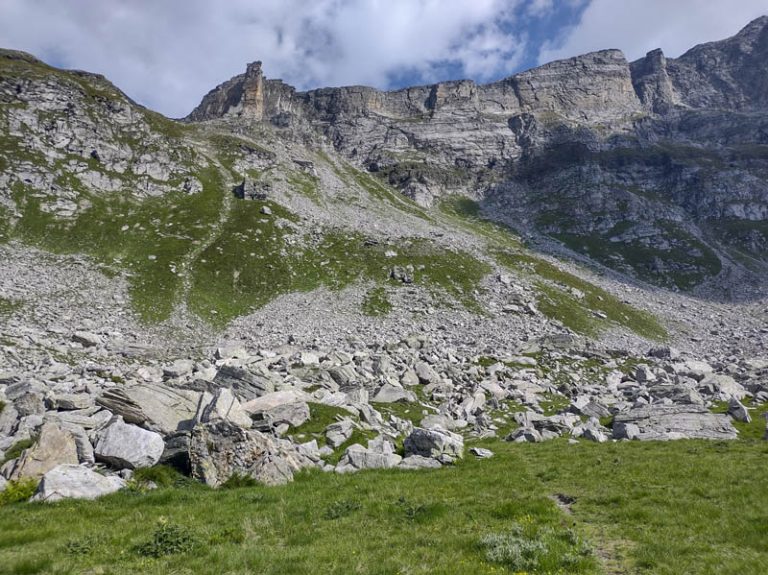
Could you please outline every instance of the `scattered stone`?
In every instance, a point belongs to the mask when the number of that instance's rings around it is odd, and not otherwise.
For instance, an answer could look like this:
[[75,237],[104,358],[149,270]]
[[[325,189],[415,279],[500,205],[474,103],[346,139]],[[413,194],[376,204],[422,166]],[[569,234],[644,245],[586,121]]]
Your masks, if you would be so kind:
[[473,447],[468,451],[472,454],[481,459],[485,459],[490,458],[494,456],[494,452],[488,449],[476,447]]
[[348,419],[345,419],[339,422],[333,423],[327,426],[325,432],[327,442],[332,448],[336,449],[348,441],[352,435],[354,429],[352,421]]
[[415,428],[408,437],[404,440],[404,447],[406,455],[417,455],[434,458],[444,463],[449,463],[463,456],[464,441],[461,435],[442,429],[436,427],[431,429]]
[[274,384],[269,377],[259,373],[253,373],[241,367],[230,365],[221,366],[214,379],[214,383],[222,387],[227,387],[231,389],[240,400],[248,401],[257,398],[274,391]]
[[96,347],[102,345],[101,337],[95,334],[83,331],[78,331],[73,334],[71,338],[73,342],[77,343],[86,348]]
[[389,442],[382,439],[377,440],[370,440],[368,449],[357,443],[347,448],[335,469],[339,473],[343,473],[366,469],[372,469],[391,468],[396,466],[401,462],[402,457],[394,452],[394,446]]
[[752,419],[747,408],[737,399],[734,397],[732,397],[729,402],[728,407],[728,414],[734,419],[741,422],[750,423]]
[[163,368],[163,374],[168,378],[178,378],[191,373],[194,367],[194,361],[187,359],[180,359],[175,361],[170,365]]

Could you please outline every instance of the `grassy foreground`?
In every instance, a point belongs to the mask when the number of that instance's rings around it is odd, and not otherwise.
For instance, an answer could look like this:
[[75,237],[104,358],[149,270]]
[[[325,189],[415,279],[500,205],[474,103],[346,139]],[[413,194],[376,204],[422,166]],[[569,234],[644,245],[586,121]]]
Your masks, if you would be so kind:
[[302,474],[292,485],[277,488],[253,487],[214,491],[198,486],[169,487],[146,493],[122,492],[95,502],[70,501],[53,504],[15,504],[0,508],[0,573],[297,574],[313,573],[412,574],[515,573],[511,559],[549,548],[565,554],[567,562],[544,562],[529,573],[761,574],[768,563],[768,441],[747,439],[728,443],[695,441],[569,445],[564,439],[537,445],[516,445],[495,441],[481,443],[497,452],[491,460],[468,459],[457,466],[434,471],[377,471],[345,476],[319,473]]

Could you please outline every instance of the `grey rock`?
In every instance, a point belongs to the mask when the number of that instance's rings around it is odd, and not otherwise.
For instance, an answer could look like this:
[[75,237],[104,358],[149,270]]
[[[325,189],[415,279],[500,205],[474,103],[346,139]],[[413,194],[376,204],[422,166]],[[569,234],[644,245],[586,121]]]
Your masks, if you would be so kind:
[[179,430],[190,429],[197,409],[199,393],[155,383],[140,383],[107,389],[97,400],[97,404],[122,417],[126,421],[166,435]]
[[220,386],[232,389],[236,396],[240,399],[246,402],[274,391],[274,384],[268,375],[260,373],[254,373],[244,368],[232,365],[222,365],[214,378],[214,383]]
[[419,384],[420,382],[419,378],[415,370],[409,368],[405,370],[400,378],[400,382],[402,386],[407,387],[411,387]]
[[455,433],[437,427],[429,429],[419,428],[415,428],[408,437],[404,440],[404,447],[406,455],[419,455],[425,457],[439,458],[444,455],[453,458],[463,458],[464,441],[462,437]]
[[519,442],[540,443],[545,439],[539,431],[531,427],[520,427],[508,435],[505,439],[507,441]]
[[602,430],[591,427],[586,427],[583,432],[581,436],[584,438],[597,443],[604,443],[609,440],[606,435]]
[[252,424],[251,418],[229,388],[220,388],[216,392],[211,400],[202,410],[199,420],[203,423],[220,420],[227,421],[244,428],[250,428]]
[[600,418],[609,417],[611,414],[610,410],[605,406],[595,401],[589,401],[589,402],[579,407],[579,406],[572,404],[571,408],[575,413],[589,417],[593,417]]
[[732,397],[728,404],[728,414],[734,419],[741,422],[750,423],[752,419],[747,408],[736,398]]
[[194,361],[187,359],[178,359],[171,364],[163,368],[163,374],[169,378],[178,378],[191,373],[194,366]]
[[97,460],[104,462],[118,469],[133,469],[153,466],[158,462],[163,454],[165,447],[163,439],[158,433],[146,430],[134,425],[125,423],[121,416],[116,416],[103,430],[99,431],[94,453]]
[[416,401],[416,396],[412,393],[400,387],[388,383],[381,386],[372,399],[373,402],[384,403],[389,403],[404,402],[408,403]]
[[648,388],[648,392],[654,399],[668,399],[676,404],[683,404],[704,405],[704,400],[696,390],[683,385],[655,385]]
[[325,432],[327,443],[335,449],[345,443],[352,435],[354,428],[352,421],[348,419],[345,419],[339,422],[333,423],[327,426]]
[[267,431],[278,427],[284,425],[291,427],[298,427],[310,419],[311,413],[308,404],[302,401],[295,401],[291,403],[282,403],[270,409],[266,409],[258,411],[252,411],[251,415],[254,427],[262,431]]
[[52,502],[70,498],[77,499],[94,499],[117,491],[125,487],[126,481],[116,476],[105,476],[85,467],[70,464],[56,466],[44,475],[31,501]]
[[626,439],[630,440],[639,439],[641,432],[640,428],[637,424],[628,422],[614,422],[612,428],[613,433],[612,434],[614,439]]
[[74,332],[71,338],[73,342],[77,343],[86,348],[95,347],[103,344],[101,337],[95,334],[88,332],[82,331]]
[[[737,433],[727,415],[710,413],[705,407],[694,405],[655,405],[634,409],[626,413],[617,414],[614,418],[613,433],[615,439],[630,438],[627,427],[628,423],[637,426],[638,432],[631,438],[643,440],[702,439],[725,440],[737,439]],[[630,432],[635,431],[631,427]]]
[[57,410],[68,411],[87,409],[95,404],[95,399],[92,395],[85,393],[79,393],[77,394],[56,394],[52,400],[53,408]]
[[712,374],[704,376],[700,381],[700,387],[706,389],[712,389],[717,398],[723,401],[727,401],[733,397],[740,401],[747,397],[747,390],[732,377],[724,374]]
[[477,447],[473,447],[468,451],[473,455],[481,459],[485,459],[490,458],[494,456],[494,452],[489,449],[481,448]]
[[430,365],[425,362],[419,362],[415,365],[414,370],[421,383],[427,384],[440,383],[441,378]]
[[289,443],[284,445],[266,435],[254,430],[247,430],[225,421],[217,421],[195,426],[191,433],[189,454],[192,476],[215,488],[235,474],[247,475],[269,485],[283,484],[292,480],[294,471],[315,464]]
[[44,414],[46,410],[43,394],[34,391],[30,391],[16,396],[13,402],[14,407],[18,413],[18,417],[24,417],[32,415],[40,415]]
[[251,400],[243,404],[243,409],[247,412],[253,414],[272,410],[283,405],[299,402],[305,402],[313,400],[310,395],[302,391],[295,389],[288,389],[279,391],[272,392]]
[[78,464],[78,454],[76,442],[72,434],[53,423],[44,423],[40,430],[40,434],[34,445],[24,451],[18,460],[10,476],[12,480],[27,479],[38,479],[55,467],[61,464]]
[[354,444],[346,449],[344,454],[340,460],[336,467],[336,472],[343,473],[366,469],[374,469],[391,468],[396,466],[401,462],[402,457],[394,453],[387,453],[368,449],[358,444]]

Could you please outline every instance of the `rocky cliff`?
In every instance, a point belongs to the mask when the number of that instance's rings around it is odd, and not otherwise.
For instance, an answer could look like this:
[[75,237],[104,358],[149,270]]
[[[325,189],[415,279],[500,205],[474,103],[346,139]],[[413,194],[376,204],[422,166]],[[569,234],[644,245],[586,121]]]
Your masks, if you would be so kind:
[[[288,326],[310,339],[396,332],[406,337],[416,317],[426,331],[445,328],[475,341],[500,346],[551,334],[576,333],[598,338],[617,330],[630,340],[660,336],[667,328],[648,313],[661,306],[652,285],[697,296],[695,307],[712,298],[759,298],[764,292],[768,261],[768,119],[764,91],[768,20],[762,17],[733,38],[700,46],[673,60],[656,51],[630,64],[618,50],[606,50],[551,63],[487,85],[460,80],[387,92],[357,86],[300,92],[279,80],[265,79],[260,62],[211,91],[186,120],[174,122],[138,105],[100,75],[55,69],[24,53],[0,51],[0,249],[7,266],[0,279],[0,305],[57,334],[100,326],[102,336],[118,333],[116,349],[125,350],[153,341],[197,342],[220,329],[240,330],[242,337],[283,339]],[[724,342],[739,329],[721,332]]]
[[426,207],[454,192],[480,199],[486,215],[525,232],[545,237],[611,267],[656,284],[676,289],[727,288],[760,278],[766,268],[768,194],[765,179],[768,157],[766,83],[768,79],[768,16],[757,19],[732,38],[695,47],[677,59],[667,59],[659,49],[630,64],[618,50],[607,50],[555,62],[485,86],[462,80],[384,93],[364,86],[298,92],[278,80],[263,80],[260,63],[250,65],[246,74],[226,82],[208,94],[187,120],[256,119],[287,131],[313,130],[328,138],[338,152],[369,170]]

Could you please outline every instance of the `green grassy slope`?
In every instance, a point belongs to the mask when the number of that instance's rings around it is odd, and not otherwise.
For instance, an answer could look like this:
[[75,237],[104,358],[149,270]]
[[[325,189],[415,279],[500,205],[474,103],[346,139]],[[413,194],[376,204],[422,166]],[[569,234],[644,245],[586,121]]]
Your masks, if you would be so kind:
[[[543,444],[509,444],[497,441],[482,442],[498,454],[488,461],[469,458],[455,467],[423,472],[380,471],[341,476],[320,473],[302,474],[294,484],[279,488],[255,487],[214,491],[198,486],[168,487],[144,494],[120,493],[95,502],[70,501],[53,504],[18,504],[0,508],[0,573],[203,573],[263,574],[346,573],[481,574],[522,572],[510,563],[494,562],[487,536],[520,533],[531,555],[550,562],[528,573],[611,573],[759,575],[768,560],[768,499],[762,496],[768,488],[768,473],[765,469],[768,443],[757,439],[718,444],[698,441],[569,445],[562,439]],[[189,536],[194,543],[189,549],[156,557],[147,554],[146,545],[162,520],[176,526],[182,540]],[[172,532],[161,549],[175,550]]]

